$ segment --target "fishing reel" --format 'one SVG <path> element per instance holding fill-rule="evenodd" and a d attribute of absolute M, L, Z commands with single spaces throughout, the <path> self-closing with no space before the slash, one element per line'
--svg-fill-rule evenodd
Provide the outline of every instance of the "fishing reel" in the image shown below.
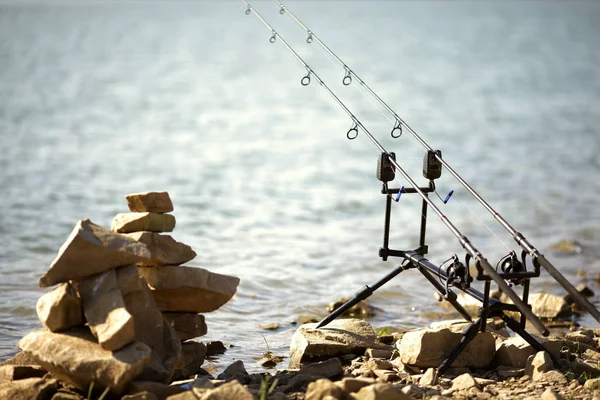
<path fill-rule="evenodd" d="M 440 280 L 444 277 L 446 294 L 448 295 L 450 285 L 464 289 L 469 288 L 473 278 L 470 275 L 469 268 L 459 260 L 458 256 L 455 253 L 454 255 L 439 265 L 438 274 Z"/>
<path fill-rule="evenodd" d="M 523 254 L 522 261 L 517 258 L 515 251 L 509 251 L 511 252 L 499 260 L 497 264 L 496 269 L 502 271 L 502 273 L 513 277 L 512 279 L 508 279 L 511 285 L 517 285 L 522 284 L 522 280 L 517 275 L 526 272 L 525 254 Z"/>

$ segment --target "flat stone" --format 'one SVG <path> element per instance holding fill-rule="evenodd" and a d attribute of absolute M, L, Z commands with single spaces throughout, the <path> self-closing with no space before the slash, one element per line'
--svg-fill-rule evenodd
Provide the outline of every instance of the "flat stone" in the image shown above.
<path fill-rule="evenodd" d="M 0 363 L 0 366 L 11 365 L 22 366 L 37 365 L 36 359 L 27 353 L 20 351 L 12 357 Z"/>
<path fill-rule="evenodd" d="M 384 349 L 374 349 L 370 348 L 365 351 L 365 356 L 369 358 L 376 358 L 389 359 L 392 357 L 393 353 L 393 346 L 390 346 L 390 348 Z"/>
<path fill-rule="evenodd" d="M 198 313 L 215 311 L 230 300 L 236 292 L 239 282 L 239 278 L 211 272 L 205 269 L 181 266 L 158 266 L 154 267 L 139 267 L 138 271 L 148 284 L 159 309 L 164 312 L 193 312 Z"/>
<path fill-rule="evenodd" d="M 41 277 L 39 283 L 40 287 L 46 287 L 71 280 L 79 279 L 109 270 L 116 267 L 146 261 L 150 258 L 150 251 L 143 244 L 123 235 L 112 232 L 92 223 L 88 218 L 78 222 L 65 243 L 61 247 L 57 256 L 50 266 L 48 271 Z"/>
<path fill-rule="evenodd" d="M 41 399 L 40 400 L 50 399 L 57 390 L 58 390 L 59 384 L 56 379 L 48 378 L 27 378 L 24 379 L 0 383 L 0 399 L 21 400 Z"/>
<path fill-rule="evenodd" d="M 164 312 L 163 317 L 175 331 L 182 342 L 183 341 L 206 335 L 207 331 L 207 326 L 204 315 L 193 313 L 186 313 Z"/>
<path fill-rule="evenodd" d="M 46 293 L 39 298 L 36 307 L 37 314 L 43 326 L 51 331 L 55 332 L 78 326 L 84 324 L 82 304 L 80 300 L 72 286 L 68 283 L 62 283 L 51 291 Z"/>
<path fill-rule="evenodd" d="M 171 232 L 175 227 L 176 221 L 174 216 L 170 214 L 163 214 L 148 212 L 134 212 L 130 213 L 120 213 L 115 216 L 111 224 L 111 230 L 120 233 L 129 233 L 141 231 L 160 232 Z"/>
<path fill-rule="evenodd" d="M 143 212 L 166 213 L 170 212 L 174 210 L 173 205 L 168 192 L 145 192 L 141 193 L 137 193 L 129 194 L 125 196 L 130 211 L 135 212 Z"/>
<path fill-rule="evenodd" d="M 299 327 L 292 338 L 290 348 L 290 368 L 298 368 L 302 363 L 306 362 L 317 361 L 348 354 L 363 354 L 367 348 L 380 348 L 381 346 L 376 340 L 376 334 L 372 327 L 367 321 L 360 319 L 336 319 L 324 327 L 316 329 L 317 324 L 313 323 L 305 324 Z"/>
<path fill-rule="evenodd" d="M 151 358 L 149 364 L 137 379 L 168 383 L 172 376 L 181 356 L 181 340 L 168 322 L 164 319 L 153 298 L 150 290 L 144 279 L 138 274 L 138 269 L 135 265 L 131 265 L 115 269 L 118 286 L 127 311 L 132 315 L 136 340 L 146 344 L 151 348 Z"/>
<path fill-rule="evenodd" d="M 181 265 L 194 259 L 196 254 L 191 247 L 183 243 L 176 241 L 172 236 L 148 231 L 125 233 L 124 235 L 142 243 L 150 250 L 150 256 L 151 260 L 137 264 L 141 266 L 162 265 Z"/>
<path fill-rule="evenodd" d="M 106 350 L 116 350 L 134 341 L 136 335 L 133 317 L 127 310 L 119 287 L 115 270 L 110 270 L 102 273 L 84 278 L 73 282 L 82 300 L 84 313 L 92 333 L 97 339 L 99 344 Z"/>
<path fill-rule="evenodd" d="M 129 382 L 141 373 L 150 360 L 150 348 L 141 342 L 135 342 L 117 351 L 113 352 L 104 349 L 100 346 L 87 328 L 74 328 L 67 331 L 56 333 L 44 330 L 31 332 L 19 341 L 18 346 L 21 350 L 28 353 L 36 359 L 37 363 L 59 379 L 72 385 L 81 390 L 87 390 L 90 384 L 94 381 L 94 387 L 100 390 L 110 386 L 112 393 L 121 394 Z"/>
<path fill-rule="evenodd" d="M 447 328 L 433 329 L 427 328 L 406 332 L 397 344 L 400 354 L 401 361 L 405 364 L 416 366 L 423 368 L 430 367 L 437 367 L 449 356 L 452 351 L 458 344 L 463 336 L 457 332 L 453 332 Z M 491 361 L 494 355 L 495 349 L 495 340 L 492 334 L 487 332 L 478 332 L 475 337 L 458 356 L 451 365 L 454 367 L 468 367 L 481 368 L 487 366 Z"/>

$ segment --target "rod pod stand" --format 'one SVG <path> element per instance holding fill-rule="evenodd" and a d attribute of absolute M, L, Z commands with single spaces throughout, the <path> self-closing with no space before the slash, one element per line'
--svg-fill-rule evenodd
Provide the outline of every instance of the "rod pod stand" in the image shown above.
<path fill-rule="evenodd" d="M 325 326 L 363 300 L 371 296 L 376 290 L 407 269 L 417 269 L 436 289 L 443 299 L 449 302 L 453 307 L 469 324 L 461 333 L 461 340 L 437 368 L 435 379 L 444 374 L 460 354 L 476 336 L 478 332 L 485 332 L 487 318 L 500 318 L 505 322 L 507 327 L 520 336 L 536 350 L 547 352 L 555 365 L 560 365 L 555 357 L 525 330 L 526 318 L 522 311 L 514 304 L 504 303 L 490 296 L 491 284 L 494 279 L 484 273 L 482 268 L 476 263 L 477 274 L 476 279 L 484 282 L 484 292 L 479 291 L 471 287 L 472 278 L 469 271 L 470 255 L 466 256 L 466 266 L 455 260 L 456 264 L 463 267 L 459 275 L 455 274 L 456 270 L 434 264 L 424 257 L 428 250 L 426 242 L 426 227 L 428 203 L 424 197 L 422 201 L 420 228 L 419 247 L 413 250 L 397 250 L 389 248 L 389 235 L 391 223 L 391 207 L 392 195 L 412 194 L 417 193 L 417 188 L 389 188 L 386 182 L 394 179 L 393 170 L 386 169 L 385 158 L 387 154 L 383 153 L 378 162 L 377 177 L 384 182 L 381 193 L 387 196 L 384 225 L 383 245 L 379 250 L 379 256 L 385 261 L 390 257 L 404 258 L 400 265 L 371 286 L 365 285 L 349 300 L 318 323 L 317 328 Z M 539 264 L 534 261 L 534 271 L 527 271 L 525 265 L 525 254 L 522 254 L 522 269 L 499 273 L 501 278 L 523 286 L 522 300 L 527 306 L 530 278 L 539 276 L 540 272 Z M 457 301 L 457 295 L 451 288 L 459 289 L 482 303 L 476 319 Z M 426 195 L 436 190 L 433 178 L 426 187 L 418 187 Z M 521 313 L 520 321 L 506 314 L 506 311 Z M 428 178 L 427 171 L 432 171 L 424 160 L 424 175 Z M 388 154 L 395 159 L 394 152 Z M 439 177 L 434 171 L 433 176 Z M 544 336 L 549 335 L 546 330 Z"/>

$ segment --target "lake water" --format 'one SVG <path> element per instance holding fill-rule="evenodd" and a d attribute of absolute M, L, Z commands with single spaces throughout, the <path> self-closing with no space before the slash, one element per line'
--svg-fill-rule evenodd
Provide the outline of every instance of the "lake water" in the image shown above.
<path fill-rule="evenodd" d="M 237 295 L 225 307 L 206 316 L 210 338 L 235 345 L 215 363 L 217 369 L 237 358 L 244 360 L 249 370 L 257 369 L 254 358 L 269 350 L 285 356 L 299 316 L 324 317 L 327 304 L 375 282 L 399 265 L 399 260 L 382 261 L 377 254 L 382 242 L 384 201 L 375 173 L 378 151 L 362 132 L 354 142 L 345 138 L 352 121 L 315 80 L 307 87 L 299 84 L 306 70 L 279 42 L 269 43 L 271 32 L 239 2 L 0 2 L 0 296 L 0 359 L 14 354 L 19 338 L 40 326 L 35 310 L 36 300 L 46 291 L 36 285 L 77 221 L 85 217 L 107 228 L 115 214 L 127 211 L 125 194 L 153 190 L 170 192 L 178 224 L 172 237 L 192 246 L 199 256 L 187 264 L 242 278 Z M 432 147 L 442 150 L 445 160 L 516 229 L 522 232 L 574 284 L 585 282 L 598 292 L 600 224 L 600 107 L 600 2 L 491 2 L 291 1 L 286 4 Z M 344 71 L 286 16 L 281 16 L 275 3 L 261 1 L 253 5 L 389 151 L 395 151 L 400 165 L 420 184 L 426 184 L 421 174 L 424 149 L 406 132 L 397 140 L 389 136 L 394 121 L 355 84 L 342 86 Z M 379 310 L 371 322 L 375 327 L 417 328 L 439 318 L 458 318 L 458 314 L 441 308 L 432 295 L 434 289 L 415 271 L 407 271 L 386 284 L 368 300 Z M 456 192 L 446 206 L 434 197 L 437 206 L 493 265 L 511 249 L 518 250 L 510 236 L 446 171 L 436 183 L 442 198 L 450 189 Z M 408 250 L 417 246 L 421 199 L 407 194 L 394 206 L 390 247 Z M 429 259 L 439 264 L 454 253 L 465 256 L 457 240 L 432 211 L 428 220 Z M 562 295 L 566 292 L 545 273 L 532 282 L 532 292 L 543 290 Z M 560 240 L 576 240 L 582 251 L 565 256 L 549 249 Z M 258 325 L 277 322 L 282 327 L 275 331 L 262 331 Z M 581 324 L 598 326 L 591 318 L 583 316 Z M 399 178 L 392 184 L 411 186 Z"/>

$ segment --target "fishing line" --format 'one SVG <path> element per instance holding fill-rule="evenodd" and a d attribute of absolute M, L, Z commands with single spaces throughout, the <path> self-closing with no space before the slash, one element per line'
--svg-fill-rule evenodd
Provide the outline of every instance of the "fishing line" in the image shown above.
<path fill-rule="evenodd" d="M 421 189 L 368 130 L 335 94 L 331 90 L 316 73 L 291 47 L 274 29 L 250 4 L 247 0 L 240 0 L 247 6 L 246 15 L 254 14 L 271 32 L 270 42 L 275 43 L 278 39 L 286 48 L 306 69 L 307 73 L 301 80 L 301 84 L 305 86 L 309 84 L 312 77 L 316 79 L 320 85 L 352 119 L 352 126 L 346 134 L 348 139 L 355 139 L 361 129 L 382 154 L 389 156 L 389 162 L 409 183 L 414 191 L 420 195 L 424 201 L 438 216 L 450 231 L 455 235 L 462 247 L 498 286 L 500 290 L 506 294 L 518 308 L 521 313 L 533 324 L 540 333 L 546 335 L 550 332 L 533 313 L 530 309 L 491 265 L 481 252 L 475 248 L 466 236 L 462 234 Z"/>
<path fill-rule="evenodd" d="M 355 86 L 349 85 L 352 81 L 351 70 L 344 64 L 346 73 L 341 82 L 346 86 L 353 87 L 354 91 L 359 93 L 364 98 L 369 101 L 380 114 L 391 123 L 395 124 L 391 133 L 393 138 L 400 138 L 402 133 L 402 129 L 397 120 L 392 117 L 389 112 L 385 112 L 385 109 L 380 102 L 376 102 L 374 98 Z M 279 13 L 282 15 L 286 14 L 297 23 L 299 31 L 308 31 L 309 33 L 306 42 L 310 44 L 315 40 L 320 41 L 320 39 L 315 35 L 298 19 L 290 11 L 286 9 L 282 2 L 278 0 L 274 0 L 280 7 Z M 469 207 L 459 198 L 459 202 L 495 237 L 499 240 L 506 249 L 510 251 L 511 249 L 491 228 L 491 227 L 482 220 L 473 209 Z M 323 44 L 317 49 L 334 67 L 341 60 Z M 413 135 L 409 135 L 410 139 L 416 143 L 421 144 Z M 452 191 L 454 197 L 457 198 L 456 192 Z M 440 197 L 436 190 L 436 195 Z M 445 204 L 444 200 L 441 201 Z"/>
<path fill-rule="evenodd" d="M 507 230 L 518 245 L 537 263 L 546 269 L 549 274 L 575 299 L 577 304 L 589 312 L 596 320 L 600 323 L 600 313 L 590 301 L 580 294 L 577 290 L 554 266 L 543 254 L 528 241 L 522 233 L 517 231 L 494 209 L 438 154 L 386 103 L 352 70 L 303 23 L 279 0 L 273 0 L 279 5 L 281 14 L 287 14 L 308 33 L 307 39 L 309 43 L 315 41 L 335 59 L 344 69 L 344 76 L 341 82 L 347 86 L 355 80 L 383 107 L 394 117 L 395 123 L 390 134 L 395 138 L 402 136 L 403 129 L 407 131 L 426 149 L 433 152 L 435 157 L 450 173 L 494 218 L 497 222 Z M 482 259 L 482 257 L 447 219 L 436 206 L 431 207 L 447 226 L 459 239 L 464 248 L 478 253 L 477 259 Z M 411 179 L 405 175 L 404 170 L 398 170 L 415 186 Z M 374 140 L 375 145 L 386 153 L 378 142 Z M 484 269 L 488 270 L 489 264 L 486 260 Z M 395 161 L 391 160 L 393 166 L 399 168 Z M 415 187 L 419 193 L 423 198 L 423 193 Z M 249 6 L 247 0 L 241 0 Z M 428 204 L 433 205 L 431 201 L 427 199 Z"/>
<path fill-rule="evenodd" d="M 430 152 L 434 150 L 386 103 L 349 67 L 313 32 L 298 18 L 279 0 L 273 0 L 280 6 L 280 14 L 286 14 L 291 18 L 307 32 L 311 41 L 315 41 L 332 57 L 344 68 L 345 74 L 342 80 L 343 84 L 347 86 L 355 80 L 395 119 L 395 125 L 390 133 L 393 138 L 400 137 L 404 130 L 408 131 L 414 139 Z M 480 202 L 488 212 L 490 212 L 499 223 L 505 227 L 517 242 L 522 246 L 533 256 L 537 256 L 539 253 L 531 244 L 527 243 L 525 238 L 518 232 L 506 221 L 455 171 L 445 162 L 441 156 L 436 155 L 436 157 L 449 172 L 464 186 L 466 190 Z"/>

